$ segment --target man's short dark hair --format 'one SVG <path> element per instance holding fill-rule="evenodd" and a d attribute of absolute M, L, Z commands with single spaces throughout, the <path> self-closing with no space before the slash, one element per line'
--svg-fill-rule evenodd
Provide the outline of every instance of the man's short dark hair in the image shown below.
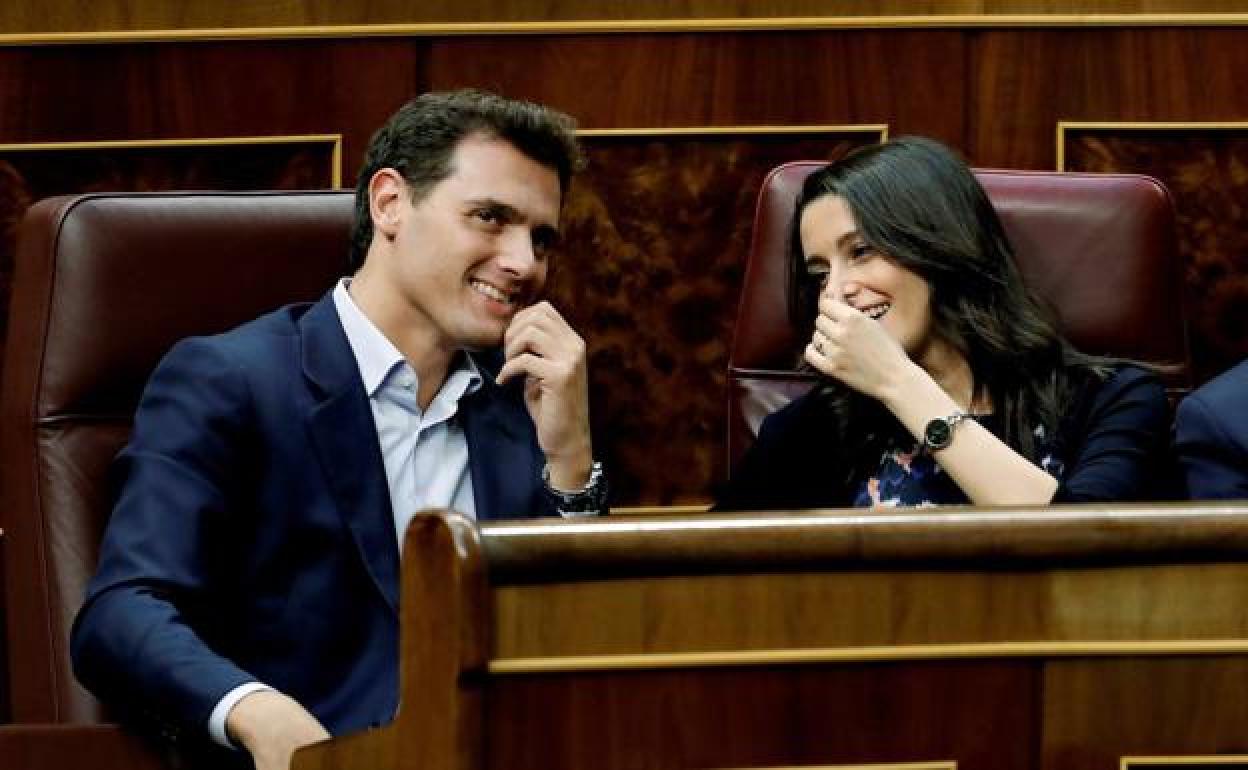
<path fill-rule="evenodd" d="M 467 89 L 423 94 L 406 103 L 372 136 L 358 177 L 350 252 L 351 269 L 356 270 L 362 265 L 373 237 L 368 184 L 375 173 L 384 168 L 393 168 L 402 174 L 410 188 L 414 202 L 419 202 L 431 188 L 452 173 L 451 159 L 456 146 L 466 137 L 476 135 L 502 139 L 533 160 L 555 171 L 559 178 L 561 194 L 565 192 L 571 175 L 581 167 L 583 159 L 575 137 L 576 122 L 569 115 L 541 105 L 508 99 L 486 91 Z"/>

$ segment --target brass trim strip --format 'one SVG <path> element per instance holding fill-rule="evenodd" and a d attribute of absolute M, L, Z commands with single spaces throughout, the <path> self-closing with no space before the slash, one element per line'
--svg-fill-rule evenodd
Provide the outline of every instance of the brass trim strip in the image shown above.
<path fill-rule="evenodd" d="M 1248 26 L 1248 13 L 1170 13 L 1068 14 L 956 14 L 936 15 L 749 17 L 694 19 L 614 19 L 543 21 L 448 22 L 280 26 L 15 33 L 0 34 L 0 46 L 315 38 L 489 36 L 697 32 L 782 31 L 866 29 L 965 28 L 1162 27 Z"/>
<path fill-rule="evenodd" d="M 609 515 L 637 516 L 652 515 L 665 515 L 674 514 L 679 515 L 708 513 L 711 503 L 704 504 L 668 505 L 640 506 L 632 506 L 612 507 L 609 511 Z"/>
<path fill-rule="evenodd" d="M 1057 171 L 1062 172 L 1067 170 L 1065 152 L 1066 132 L 1074 130 L 1097 131 L 1110 131 L 1117 130 L 1128 131 L 1205 130 L 1209 131 L 1226 130 L 1248 130 L 1248 121 L 1159 121 L 1155 122 L 1141 121 L 1108 122 L 1084 121 L 1059 121 L 1056 125 L 1056 145 Z"/>
<path fill-rule="evenodd" d="M 1248 639 L 1211 639 L 1207 640 L 1025 642 L 1007 642 L 793 649 L 741 650 L 702 652 L 503 658 L 490 661 L 487 670 L 494 675 L 625 670 L 650 670 L 791 665 L 797 664 L 991 658 L 1210 655 L 1248 653 Z"/>
<path fill-rule="evenodd" d="M 883 141 L 887 140 L 888 124 L 849 124 L 845 125 L 760 125 L 624 128 L 581 129 L 577 131 L 578 137 L 585 138 L 641 137 L 652 136 L 658 137 L 740 135 L 829 133 L 829 134 L 857 133 L 878 133 Z"/>
<path fill-rule="evenodd" d="M 1194 764 L 1214 765 L 1223 764 L 1248 764 L 1248 755 L 1204 755 L 1206 756 L 1140 757 L 1122 757 L 1120 761 L 1120 770 L 1130 770 L 1134 767 L 1149 766 L 1178 766 Z"/>
<path fill-rule="evenodd" d="M 957 762 L 952 760 L 941 761 L 910 763 L 873 763 L 869 764 L 804 766 L 733 768 L 723 770 L 957 770 Z"/>
<path fill-rule="evenodd" d="M 15 152 L 61 150 L 147 148 L 186 146 L 218 146 L 313 143 L 331 143 L 331 186 L 339 189 L 342 185 L 342 147 L 343 139 L 341 134 L 311 134 L 307 135 L 278 135 L 153 139 L 99 140 L 52 142 L 0 143 L 0 152 Z"/>

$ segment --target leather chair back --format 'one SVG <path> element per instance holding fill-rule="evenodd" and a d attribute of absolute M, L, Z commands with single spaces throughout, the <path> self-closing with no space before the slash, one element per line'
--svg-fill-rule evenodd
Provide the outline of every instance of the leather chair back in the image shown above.
<path fill-rule="evenodd" d="M 1182 298 L 1182 273 L 1178 257 L 1173 204 L 1167 190 L 1157 180 L 1140 175 L 978 170 L 976 174 L 1003 221 L 1025 281 L 1054 309 L 1064 335 L 1078 348 L 1088 353 L 1113 355 L 1179 366 L 1172 383 L 1189 388 L 1190 357 Z M 803 161 L 783 165 L 770 172 L 760 192 L 729 364 L 728 448 L 730 468 L 754 439 L 763 418 L 809 388 L 812 378 L 794 371 L 804 340 L 798 340 L 787 316 L 786 277 L 791 221 L 803 180 L 825 162 Z"/>
<path fill-rule="evenodd" d="M 285 303 L 319 298 L 346 269 L 353 195 L 346 192 L 96 194 L 43 200 L 29 210 L 20 228 L 0 401 L 0 523 L 4 530 L 12 716 L 18 722 L 93 722 L 102 717 L 98 704 L 73 678 L 68 653 L 69 630 L 94 567 L 112 499 L 106 476 L 112 459 L 127 440 L 141 390 L 161 356 L 180 338 L 223 331 Z"/>

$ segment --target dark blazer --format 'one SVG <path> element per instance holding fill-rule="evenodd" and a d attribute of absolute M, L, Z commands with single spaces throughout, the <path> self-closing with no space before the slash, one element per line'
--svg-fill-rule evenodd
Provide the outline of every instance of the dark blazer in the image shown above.
<path fill-rule="evenodd" d="M 72 651 L 76 674 L 103 702 L 156 719 L 164 728 L 203 731 L 212 708 L 227 691 L 254 678 L 295 697 L 335 734 L 391 721 L 397 707 L 399 554 L 384 467 L 367 395 L 330 295 L 313 304 L 288 306 L 222 335 L 182 341 L 165 357 L 149 381 L 136 415 L 132 439 L 116 462 L 120 493 L 102 545 L 99 566 L 73 630 Z M 502 388 L 492 382 L 501 358 L 498 354 L 476 357 L 486 382 L 460 404 L 478 518 L 518 517 L 551 512 L 539 478 L 544 460 L 518 386 Z"/>
<path fill-rule="evenodd" d="M 1193 499 L 1248 499 L 1248 361 L 1244 361 L 1205 384 L 1182 401 L 1177 410 L 1175 428 L 1175 447 L 1189 496 Z"/>
<path fill-rule="evenodd" d="M 1067 408 L 1062 425 L 1057 429 L 1053 449 L 1062 469 L 1054 502 L 1090 502 L 1168 498 L 1174 493 L 1168 487 L 1172 474 L 1167 453 L 1169 418 L 1165 390 L 1156 376 L 1136 366 L 1123 366 L 1104 381 L 1089 379 Z M 828 447 L 838 439 L 832 419 L 814 390 L 764 419 L 758 437 L 717 496 L 717 510 L 771 510 L 851 507 L 862 477 L 842 482 L 835 469 L 828 467 Z M 1000 436 L 1000 426 L 990 417 L 983 425 Z M 905 430 L 893 419 L 894 425 L 881 428 L 899 434 Z M 959 503 L 966 497 L 954 487 Z"/>

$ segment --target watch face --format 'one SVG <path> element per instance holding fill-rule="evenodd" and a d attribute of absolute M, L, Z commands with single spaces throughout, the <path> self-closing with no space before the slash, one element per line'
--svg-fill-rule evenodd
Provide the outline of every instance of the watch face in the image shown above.
<path fill-rule="evenodd" d="M 947 420 L 937 418 L 930 421 L 925 428 L 925 443 L 932 449 L 941 449 L 945 447 L 950 443 L 952 432 L 952 427 Z"/>

